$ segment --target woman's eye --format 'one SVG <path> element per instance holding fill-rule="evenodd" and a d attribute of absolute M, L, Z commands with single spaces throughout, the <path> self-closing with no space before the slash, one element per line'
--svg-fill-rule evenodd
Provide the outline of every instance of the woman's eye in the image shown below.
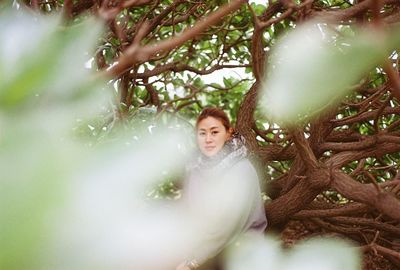
<path fill-rule="evenodd" d="M 204 136 L 206 134 L 204 132 L 200 132 L 199 135 L 200 136 Z"/>
<path fill-rule="evenodd" d="M 219 133 L 218 131 L 214 131 L 213 130 L 212 135 L 215 135 Z"/>

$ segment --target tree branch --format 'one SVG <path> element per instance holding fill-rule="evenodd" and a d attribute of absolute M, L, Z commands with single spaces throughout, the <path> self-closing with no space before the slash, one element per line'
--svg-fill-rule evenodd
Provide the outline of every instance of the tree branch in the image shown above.
<path fill-rule="evenodd" d="M 130 68 L 135 63 L 147 61 L 153 56 L 163 51 L 167 51 L 172 49 L 195 37 L 197 35 L 211 26 L 219 22 L 225 16 L 230 13 L 239 9 L 246 0 L 234 0 L 212 13 L 202 20 L 197 23 L 192 27 L 187 29 L 181 34 L 155 44 L 141 47 L 138 44 L 134 43 L 124 51 L 123 55 L 117 60 L 116 64 L 109 69 L 104 75 L 111 77 L 114 77 L 121 73 L 125 70 Z"/>
<path fill-rule="evenodd" d="M 400 201 L 395 197 L 391 194 L 386 192 L 378 192 L 372 184 L 362 184 L 354 180 L 349 176 L 338 170 L 332 170 L 332 178 L 331 187 L 335 189 L 344 196 L 349 199 L 369 205 L 377 209 L 388 216 L 396 220 L 396 221 L 400 221 Z"/>

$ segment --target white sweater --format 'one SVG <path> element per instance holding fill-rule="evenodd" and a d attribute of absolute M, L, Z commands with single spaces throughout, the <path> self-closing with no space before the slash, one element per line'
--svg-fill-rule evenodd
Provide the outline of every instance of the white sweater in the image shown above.
<path fill-rule="evenodd" d="M 240 234 L 250 230 L 255 230 L 261 233 L 265 230 L 267 223 L 262 199 L 257 174 L 253 166 L 248 159 L 242 159 L 229 168 L 222 172 L 193 170 L 185 183 L 183 198 L 194 218 L 196 229 L 199 235 L 190 259 L 194 259 L 201 264 L 218 254 L 222 249 Z"/>

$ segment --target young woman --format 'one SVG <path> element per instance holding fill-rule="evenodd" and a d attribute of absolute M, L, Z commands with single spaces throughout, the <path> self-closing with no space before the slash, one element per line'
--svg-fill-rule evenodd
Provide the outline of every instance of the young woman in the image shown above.
<path fill-rule="evenodd" d="M 183 192 L 183 198 L 199 219 L 200 237 L 201 241 L 196 249 L 192 251 L 191 257 L 186 261 L 178 266 L 177 270 L 187 270 L 194 269 L 216 255 L 239 234 L 251 230 L 261 232 L 265 230 L 267 223 L 260 191 L 259 182 L 255 169 L 247 158 L 247 151 L 244 138 L 239 134 L 234 132 L 227 116 L 220 108 L 206 108 L 199 115 L 196 124 L 196 134 L 199 153 L 197 157 L 188 168 L 189 174 L 187 178 Z"/>

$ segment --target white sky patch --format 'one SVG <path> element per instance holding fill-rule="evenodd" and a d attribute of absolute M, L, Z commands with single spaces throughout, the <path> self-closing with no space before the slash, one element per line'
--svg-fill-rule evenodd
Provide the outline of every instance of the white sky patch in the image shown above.
<path fill-rule="evenodd" d="M 111 69 L 111 68 L 119 63 L 120 62 L 116 61 L 114 62 L 106 69 L 107 71 Z"/>
<path fill-rule="evenodd" d="M 118 93 L 119 85 L 119 81 L 117 80 L 116 79 L 113 83 L 114 89 L 116 93 Z"/>
<path fill-rule="evenodd" d="M 91 58 L 87 61 L 85 63 L 85 68 L 87 69 L 91 69 L 93 66 L 94 58 L 93 57 Z"/>
<path fill-rule="evenodd" d="M 140 65 L 138 69 L 138 73 L 142 73 L 146 70 L 145 69 L 144 65 Z"/>
<path fill-rule="evenodd" d="M 16 8 L 16 9 L 20 9 L 20 4 L 16 1 L 14 0 L 12 6 Z"/>
<path fill-rule="evenodd" d="M 266 131 L 270 126 L 269 123 L 262 123 L 263 126 Z"/>
<path fill-rule="evenodd" d="M 267 3 L 267 0 L 253 0 L 249 1 L 250 5 L 252 3 L 265 5 L 266 7 Z"/>
<path fill-rule="evenodd" d="M 207 75 L 204 75 L 200 78 L 206 83 L 215 83 L 223 85 L 223 79 L 226 78 L 231 78 L 231 77 L 235 78 L 239 80 L 247 79 L 251 79 L 252 77 L 250 73 L 248 74 L 245 73 L 245 68 L 226 68 L 219 70 Z"/>
<path fill-rule="evenodd" d="M 150 125 L 149 127 L 148 125 L 148 130 L 151 135 L 152 133 L 152 129 L 156 127 L 155 125 Z"/>
<path fill-rule="evenodd" d="M 181 98 L 185 96 L 185 89 L 183 87 L 179 87 L 171 89 L 168 89 L 170 87 L 167 87 L 167 88 L 170 99 L 173 99 L 175 94 L 177 96 L 180 98 Z"/>
<path fill-rule="evenodd" d="M 257 140 L 265 142 L 265 139 L 258 135 L 256 137 Z"/>

